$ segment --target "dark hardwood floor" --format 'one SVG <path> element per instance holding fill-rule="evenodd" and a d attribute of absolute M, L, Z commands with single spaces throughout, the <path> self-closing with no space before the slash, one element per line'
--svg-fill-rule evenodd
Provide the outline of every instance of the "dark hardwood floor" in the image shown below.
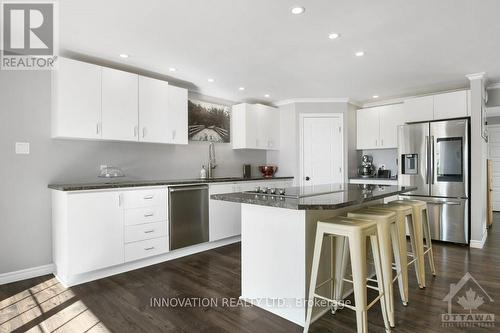
<path fill-rule="evenodd" d="M 65 289 L 50 275 L 0 286 L 0 332 L 193 332 L 302 332 L 300 327 L 256 307 L 235 306 L 231 307 L 221 302 L 225 298 L 237 298 L 240 294 L 240 244 L 234 244 L 217 249 Z M 495 302 L 491 302 L 483 295 L 484 304 L 475 312 L 500 314 L 500 214 L 496 214 L 494 227 L 490 230 L 487 242 L 483 250 L 454 245 L 434 244 L 438 275 L 435 279 L 427 273 L 427 289 L 419 290 L 412 268 L 410 275 L 410 303 L 404 308 L 400 302 L 395 302 L 397 327 L 392 332 L 500 332 L 500 322 L 493 328 L 471 328 L 441 327 L 441 314 L 447 312 L 447 303 L 442 300 L 450 290 L 450 284 L 458 282 L 466 272 L 470 273 Z M 311 326 L 310 332 L 356 332 L 355 313 L 346 309 L 333 314 L 327 314 Z M 216 298 L 218 302 L 217 306 L 173 307 L 153 307 L 149 304 L 154 297 L 183 299 L 203 297 Z M 383 332 L 379 308 L 377 304 L 369 312 L 369 332 Z"/>

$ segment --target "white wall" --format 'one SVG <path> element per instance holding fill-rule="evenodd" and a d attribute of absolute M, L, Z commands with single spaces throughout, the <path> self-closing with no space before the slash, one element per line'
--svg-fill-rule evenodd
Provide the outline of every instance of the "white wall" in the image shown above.
<path fill-rule="evenodd" d="M 487 198 L 486 168 L 487 150 L 487 144 L 481 135 L 481 108 L 484 103 L 483 97 L 484 85 L 483 79 L 475 79 L 470 81 L 471 93 L 471 160 L 471 170 L 470 174 L 472 178 L 471 185 L 471 243 L 481 242 L 486 232 Z"/>
<path fill-rule="evenodd" d="M 195 143 L 184 146 L 139 143 L 56 140 L 50 139 L 50 73 L 41 71 L 0 71 L 0 178 L 2 186 L 0 188 L 0 274 L 51 263 L 52 259 L 51 246 L 51 209 L 50 192 L 46 185 L 53 182 L 81 182 L 96 181 L 100 163 L 122 167 L 129 178 L 150 179 L 198 178 L 201 165 L 207 161 L 208 144 Z M 214 175 L 227 176 L 241 176 L 243 163 L 250 163 L 254 165 L 265 163 L 267 153 L 260 151 L 248 151 L 232 150 L 230 144 L 216 144 L 218 166 Z M 31 143 L 31 155 L 14 155 L 14 145 L 16 141 Z M 257 176 L 257 169 L 252 172 Z"/>
<path fill-rule="evenodd" d="M 280 151 L 272 151 L 268 152 L 267 157 L 268 163 L 276 164 L 279 168 L 277 175 L 290 175 L 294 176 L 296 185 L 300 183 L 300 163 L 299 159 L 300 151 L 299 122 L 300 114 L 311 113 L 339 113 L 343 114 L 344 120 L 344 165 L 343 169 L 348 171 L 343 173 L 346 183 L 349 175 L 355 172 L 357 162 L 356 143 L 356 107 L 348 103 L 328 102 L 297 102 L 280 106 Z"/>

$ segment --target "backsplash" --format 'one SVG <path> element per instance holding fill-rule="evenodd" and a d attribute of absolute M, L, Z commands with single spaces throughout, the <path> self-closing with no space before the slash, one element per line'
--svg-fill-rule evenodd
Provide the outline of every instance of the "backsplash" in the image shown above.
<path fill-rule="evenodd" d="M 361 163 L 361 155 L 371 155 L 373 158 L 373 162 L 377 170 L 383 164 L 385 165 L 385 169 L 391 170 L 391 176 L 395 176 L 398 172 L 398 168 L 396 160 L 397 160 L 397 149 L 374 149 L 372 150 L 363 150 L 360 155 L 358 161 L 358 165 L 362 164 Z"/>

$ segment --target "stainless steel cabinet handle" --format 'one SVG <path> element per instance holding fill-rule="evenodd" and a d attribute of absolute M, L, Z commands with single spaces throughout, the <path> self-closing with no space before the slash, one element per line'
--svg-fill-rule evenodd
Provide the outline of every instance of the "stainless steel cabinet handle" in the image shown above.
<path fill-rule="evenodd" d="M 136 126 L 134 126 L 134 137 L 137 137 L 138 133 L 137 134 L 138 130 L 138 127 Z"/>
<path fill-rule="evenodd" d="M 96 123 L 96 134 L 99 134 L 99 123 Z"/>
<path fill-rule="evenodd" d="M 428 204 L 443 205 L 461 205 L 461 203 L 459 202 L 447 201 L 445 202 L 428 202 Z"/>
<path fill-rule="evenodd" d="M 379 140 L 375 139 L 375 146 L 378 146 L 378 141 Z"/>
<path fill-rule="evenodd" d="M 153 247 L 144 248 L 145 251 L 147 251 L 155 249 L 154 245 Z"/>
<path fill-rule="evenodd" d="M 122 194 L 119 194 L 118 197 L 118 206 L 121 207 L 122 205 Z"/>
<path fill-rule="evenodd" d="M 431 136 L 431 150 L 432 162 L 431 160 L 432 165 L 431 182 L 431 184 L 434 184 L 434 173 L 438 170 L 434 170 L 434 153 L 435 155 L 434 146 L 434 136 Z"/>
<path fill-rule="evenodd" d="M 425 156 L 425 161 L 426 171 L 425 184 L 429 184 L 430 172 L 428 154 L 429 156 L 429 137 L 427 136 L 425 136 L 425 147 L 426 151 Z"/>
<path fill-rule="evenodd" d="M 146 195 L 148 196 L 144 196 L 143 199 L 148 200 L 150 200 L 154 198 L 154 196 L 152 195 Z"/>
<path fill-rule="evenodd" d="M 146 135 L 146 127 L 143 127 L 143 130 L 142 133 L 143 131 L 142 136 L 144 139 Z"/>
<path fill-rule="evenodd" d="M 381 146 L 385 145 L 383 143 L 383 139 L 381 139 Z"/>
<path fill-rule="evenodd" d="M 144 214 L 144 217 L 150 217 L 154 216 L 154 213 L 148 213 Z"/>
<path fill-rule="evenodd" d="M 153 233 L 154 231 L 154 229 L 145 231 L 143 232 L 147 234 L 149 233 Z"/>

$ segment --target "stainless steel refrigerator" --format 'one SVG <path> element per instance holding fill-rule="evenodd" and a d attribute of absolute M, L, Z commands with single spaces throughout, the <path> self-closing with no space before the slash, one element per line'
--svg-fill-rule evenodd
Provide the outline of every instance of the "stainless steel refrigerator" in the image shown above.
<path fill-rule="evenodd" d="M 432 239 L 451 242 L 469 244 L 469 238 L 469 119 L 464 119 L 418 123 L 408 124 L 400 126 L 398 130 L 398 147 L 400 184 L 417 186 L 416 190 L 408 193 L 404 197 L 426 201 L 428 205 L 431 233 Z"/>

